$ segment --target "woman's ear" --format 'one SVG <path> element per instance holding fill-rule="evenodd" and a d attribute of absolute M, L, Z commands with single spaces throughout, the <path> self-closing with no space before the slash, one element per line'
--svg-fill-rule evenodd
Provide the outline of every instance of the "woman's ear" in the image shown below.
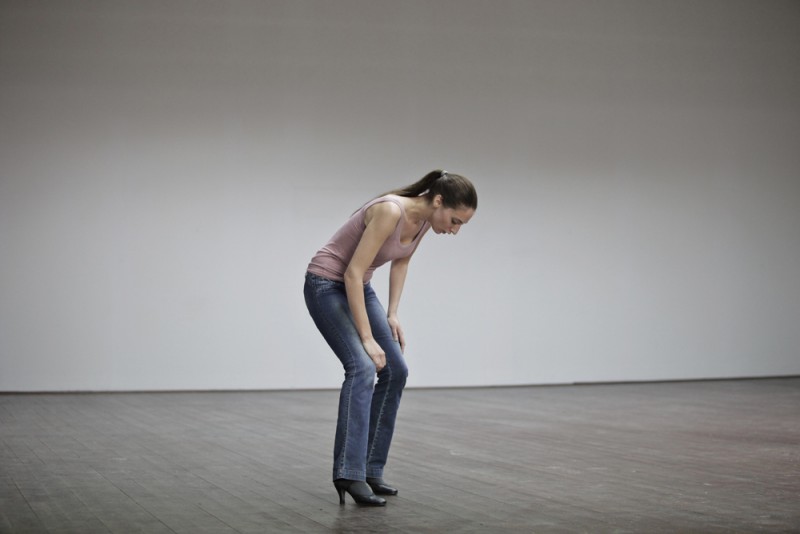
<path fill-rule="evenodd" d="M 433 199 L 432 204 L 434 208 L 438 208 L 442 206 L 442 195 L 440 194 L 436 194 Z"/>

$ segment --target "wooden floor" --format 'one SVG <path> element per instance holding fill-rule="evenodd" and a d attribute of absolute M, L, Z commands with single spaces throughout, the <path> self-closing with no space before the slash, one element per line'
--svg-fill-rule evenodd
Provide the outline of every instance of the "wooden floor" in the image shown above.
<path fill-rule="evenodd" d="M 481 389 L 407 390 L 386 477 L 401 490 L 383 509 L 358 508 L 350 499 L 341 508 L 329 477 L 337 393 L 330 391 L 213 393 L 0 395 L 0 532 L 116 533 L 341 532 L 424 533 L 561 532 L 800 532 L 800 378 L 733 381 Z"/>

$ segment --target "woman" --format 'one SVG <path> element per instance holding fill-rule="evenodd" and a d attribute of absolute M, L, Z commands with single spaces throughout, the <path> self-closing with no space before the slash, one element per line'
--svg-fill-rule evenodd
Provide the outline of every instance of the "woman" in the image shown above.
<path fill-rule="evenodd" d="M 456 234 L 472 217 L 477 207 L 477 194 L 472 184 L 465 177 L 436 170 L 409 186 L 385 194 L 369 202 L 356 211 L 313 258 L 308 267 L 304 290 L 307 307 L 316 325 L 345 368 L 345 378 L 341 389 L 334 447 L 333 481 L 342 505 L 347 491 L 358 504 L 382 506 L 387 502 L 380 495 L 395 495 L 398 491 L 383 480 L 383 472 L 394 429 L 396 416 L 408 371 L 403 357 L 405 338 L 397 313 L 410 258 L 429 228 L 438 234 Z M 388 311 L 384 310 L 370 284 L 373 270 L 391 260 Z"/>

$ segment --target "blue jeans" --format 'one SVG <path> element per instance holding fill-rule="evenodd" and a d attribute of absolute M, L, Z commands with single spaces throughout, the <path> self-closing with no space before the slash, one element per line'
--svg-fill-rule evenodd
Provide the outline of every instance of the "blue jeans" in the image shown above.
<path fill-rule="evenodd" d="M 345 376 L 340 395 L 334 447 L 333 479 L 363 480 L 367 477 L 382 477 L 395 427 L 395 422 L 408 371 L 398 342 L 393 340 L 385 311 L 370 284 L 364 286 L 365 302 L 373 336 L 386 353 L 386 366 L 376 375 L 376 366 L 366 353 L 355 327 L 349 307 L 344 283 L 306 273 L 304 292 L 307 308 L 317 327 L 344 367 Z"/>

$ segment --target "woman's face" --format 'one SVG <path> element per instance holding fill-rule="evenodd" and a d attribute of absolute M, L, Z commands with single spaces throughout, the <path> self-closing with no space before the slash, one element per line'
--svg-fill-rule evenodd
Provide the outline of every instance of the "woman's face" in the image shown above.
<path fill-rule="evenodd" d="M 452 234 L 454 235 L 458 233 L 462 225 L 467 224 L 474 214 L 475 210 L 471 208 L 447 208 L 440 204 L 435 210 L 431 218 L 431 227 L 436 234 Z"/>

